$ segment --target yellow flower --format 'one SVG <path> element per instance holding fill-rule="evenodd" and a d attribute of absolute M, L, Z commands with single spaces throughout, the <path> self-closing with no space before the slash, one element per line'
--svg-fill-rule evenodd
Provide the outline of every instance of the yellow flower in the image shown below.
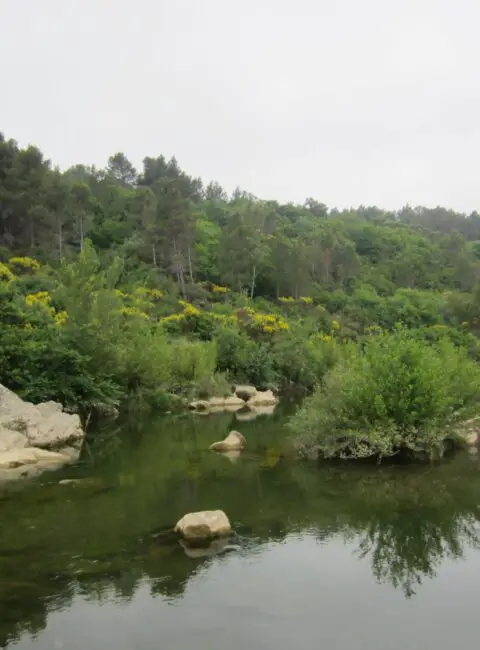
<path fill-rule="evenodd" d="M 179 303 L 184 309 L 183 313 L 186 317 L 197 316 L 201 314 L 201 311 L 186 301 L 180 300 Z"/>
<path fill-rule="evenodd" d="M 225 294 L 228 292 L 228 288 L 214 284 L 212 286 L 212 292 L 214 293 Z"/>
<path fill-rule="evenodd" d="M 15 275 L 12 272 L 8 267 L 8 266 L 1 262 L 0 263 L 0 280 L 3 280 L 9 282 L 15 279 Z"/>
<path fill-rule="evenodd" d="M 138 287 L 135 291 L 136 295 L 147 300 L 156 301 L 163 297 L 163 293 L 157 289 L 149 289 L 145 287 Z"/>
<path fill-rule="evenodd" d="M 301 295 L 300 300 L 305 304 L 311 304 L 313 303 L 313 299 L 310 297 L 302 297 Z"/>
<path fill-rule="evenodd" d="M 141 318 L 147 320 L 149 320 L 149 316 L 144 312 L 137 309 L 133 307 L 123 307 L 120 311 L 120 313 L 128 317 L 136 317 Z"/>
<path fill-rule="evenodd" d="M 41 267 L 40 263 L 36 260 L 32 258 L 28 257 L 13 257 L 9 259 L 9 265 L 15 267 L 19 270 L 28 270 L 34 272 L 39 271 Z"/>
<path fill-rule="evenodd" d="M 64 310 L 63 310 L 55 314 L 55 323 L 57 326 L 61 326 L 65 325 L 68 319 L 68 313 Z"/>

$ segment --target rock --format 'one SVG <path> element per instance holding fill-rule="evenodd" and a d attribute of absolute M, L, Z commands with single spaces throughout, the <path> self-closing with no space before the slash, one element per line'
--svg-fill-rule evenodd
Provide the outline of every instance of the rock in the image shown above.
<path fill-rule="evenodd" d="M 23 466 L 24 465 L 52 463 L 63 465 L 68 459 L 62 454 L 34 448 L 26 447 L 26 448 L 11 450 L 7 452 L 0 453 L 0 469 L 11 469 Z"/>
<path fill-rule="evenodd" d="M 46 419 L 38 423 L 36 427 L 28 432 L 27 436 L 30 444 L 37 447 L 49 449 L 55 449 L 67 446 L 73 446 L 84 438 L 84 433 L 82 429 L 79 416 L 75 414 L 69 414 L 61 412 L 56 412 Z"/>
<path fill-rule="evenodd" d="M 210 397 L 206 402 L 208 406 L 208 408 L 217 407 L 222 407 L 222 409 L 225 405 L 225 401 L 226 401 L 224 397 Z"/>
<path fill-rule="evenodd" d="M 212 397 L 207 400 L 192 401 L 188 407 L 200 414 L 216 413 L 226 411 L 234 411 L 239 410 L 245 406 L 245 401 L 235 396 L 231 396 L 229 397 Z"/>
<path fill-rule="evenodd" d="M 251 399 L 256 395 L 257 391 L 255 387 L 247 385 L 237 385 L 235 388 L 235 395 L 245 401 L 249 401 Z"/>
<path fill-rule="evenodd" d="M 264 406 L 275 405 L 278 403 L 278 399 L 270 389 L 265 391 L 258 391 L 248 402 L 248 407 L 255 406 Z"/>
<path fill-rule="evenodd" d="M 203 400 L 197 400 L 199 401 L 194 401 L 189 404 L 189 408 L 192 410 L 203 411 L 208 411 L 209 409 L 209 404 L 207 401 Z"/>
<path fill-rule="evenodd" d="M 41 403 L 35 406 L 43 417 L 47 418 L 56 413 L 61 413 L 63 409 L 61 404 L 52 401 L 48 401 L 50 402 Z"/>
<path fill-rule="evenodd" d="M 23 448 L 21 449 L 14 449 L 0 454 L 0 469 L 13 469 L 24 465 L 35 464 L 37 461 L 37 457 L 34 449 L 30 448 Z"/>
<path fill-rule="evenodd" d="M 84 436 L 79 416 L 64 413 L 61 405 L 52 401 L 34 405 L 25 401 L 0 384 L 0 458 L 1 480 L 7 480 L 33 476 L 46 469 L 54 469 L 78 459 Z"/>
<path fill-rule="evenodd" d="M 219 509 L 215 511 L 205 511 L 187 514 L 178 521 L 175 527 L 175 532 L 180 533 L 185 539 L 192 540 L 208 539 L 214 537 L 220 537 L 231 534 L 232 530 L 231 525 L 225 513 Z"/>
<path fill-rule="evenodd" d="M 226 438 L 222 441 L 216 442 L 211 445 L 208 449 L 221 452 L 241 450 L 246 446 L 246 441 L 243 435 L 236 431 L 231 431 Z"/>
<path fill-rule="evenodd" d="M 464 441 L 467 446 L 473 446 L 477 444 L 478 440 L 478 433 L 474 431 L 468 431 L 463 434 L 462 437 Z"/>
<path fill-rule="evenodd" d="M 227 397 L 224 401 L 224 406 L 225 410 L 233 412 L 237 411 L 245 407 L 245 401 L 237 396 Z"/>
<path fill-rule="evenodd" d="M 11 449 L 20 449 L 26 447 L 28 443 L 26 436 L 18 432 L 7 429 L 0 425 L 0 452 L 8 451 Z"/>

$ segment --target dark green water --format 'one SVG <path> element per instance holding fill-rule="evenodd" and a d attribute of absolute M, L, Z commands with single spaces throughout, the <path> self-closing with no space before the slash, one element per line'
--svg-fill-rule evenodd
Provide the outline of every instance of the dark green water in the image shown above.
<path fill-rule="evenodd" d="M 480 595 L 480 465 L 476 457 L 461 455 L 437 467 L 391 468 L 310 467 L 284 457 L 283 415 L 238 424 L 232 414 L 207 417 L 163 418 L 135 431 L 123 431 L 120 438 L 106 435 L 88 450 L 83 463 L 60 473 L 46 475 L 26 489 L 12 488 L 0 492 L 0 647 L 43 650 L 190 650 L 301 649 L 354 650 L 466 650 L 478 647 Z M 236 530 L 233 551 L 211 557 L 190 557 L 168 530 L 185 512 L 222 507 L 227 512 Z M 235 462 L 204 450 L 234 427 L 245 433 L 249 449 Z M 96 479 L 75 487 L 58 485 L 58 480 L 78 476 Z"/>

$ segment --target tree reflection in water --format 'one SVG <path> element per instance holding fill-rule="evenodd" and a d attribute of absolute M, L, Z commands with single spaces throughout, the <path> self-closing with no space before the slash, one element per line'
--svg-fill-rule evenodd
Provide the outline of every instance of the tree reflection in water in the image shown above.
<path fill-rule="evenodd" d="M 231 426 L 231 415 L 208 420 L 178 419 L 166 434 L 161 422 L 151 435 L 126 437 L 107 461 L 90 460 L 76 471 L 87 476 L 95 472 L 96 480 L 69 489 L 49 480 L 24 491 L 0 492 L 0 612 L 0 646 L 4 646 L 25 631 L 34 635 L 45 626 L 49 611 L 67 607 L 77 595 L 96 601 L 129 601 L 141 586 L 147 584 L 153 596 L 180 600 L 186 587 L 200 569 L 205 573 L 211 563 L 228 562 L 228 555 L 215 556 L 188 553 L 170 533 L 172 524 L 185 512 L 208 508 L 212 503 L 228 512 L 238 535 L 234 542 L 243 554 L 256 553 L 271 543 L 312 530 L 323 540 L 345 539 L 362 560 L 370 562 L 375 579 L 402 589 L 410 598 L 425 579 L 433 579 L 444 558 L 460 559 L 467 547 L 480 548 L 478 496 L 480 489 L 479 463 L 463 454 L 437 467 L 379 467 L 337 466 L 312 467 L 284 457 L 278 441 L 281 418 L 249 423 L 249 439 L 257 442 L 236 462 L 202 450 Z"/>

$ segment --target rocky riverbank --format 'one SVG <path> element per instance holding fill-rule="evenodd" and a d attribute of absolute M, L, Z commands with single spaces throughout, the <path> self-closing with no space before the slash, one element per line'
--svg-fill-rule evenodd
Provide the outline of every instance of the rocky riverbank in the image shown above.
<path fill-rule="evenodd" d="M 46 470 L 56 469 L 78 459 L 85 435 L 78 415 L 63 412 L 62 405 L 54 402 L 48 402 L 35 405 L 24 401 L 14 393 L 0 384 L 0 482 L 16 479 L 32 477 Z"/>

